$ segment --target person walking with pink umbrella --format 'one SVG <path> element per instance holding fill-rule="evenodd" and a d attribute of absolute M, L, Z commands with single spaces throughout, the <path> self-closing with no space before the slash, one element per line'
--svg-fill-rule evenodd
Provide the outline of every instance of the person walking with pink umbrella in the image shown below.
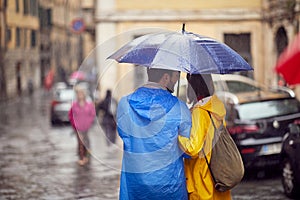
<path fill-rule="evenodd" d="M 84 86 L 83 86 L 79 84 L 75 86 L 75 90 L 77 99 L 73 103 L 71 108 L 69 112 L 69 118 L 73 128 L 76 131 L 78 144 L 78 149 L 79 159 L 78 164 L 81 165 L 85 165 L 88 161 L 88 154 L 90 146 L 89 138 L 88 136 L 88 132 L 92 125 L 95 117 L 96 115 L 95 108 L 92 102 L 88 101 L 87 98 L 87 91 Z"/>

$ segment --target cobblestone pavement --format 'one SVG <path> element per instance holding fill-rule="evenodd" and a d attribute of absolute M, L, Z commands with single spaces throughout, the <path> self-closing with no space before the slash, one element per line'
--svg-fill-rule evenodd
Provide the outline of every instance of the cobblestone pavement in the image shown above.
<path fill-rule="evenodd" d="M 23 97 L 12 102 L 0 105 L 0 184 L 0 200 L 6 200 L 15 199 L 19 200 L 40 199 L 50 200 L 73 199 L 106 200 L 114 200 L 118 199 L 119 178 L 121 159 L 121 141 L 118 139 L 117 144 L 107 148 L 105 140 L 102 131 L 96 121 L 91 131 L 89 132 L 91 141 L 91 162 L 86 166 L 82 167 L 77 164 L 77 147 L 76 138 L 72 131 L 71 127 L 67 124 L 53 127 L 49 123 L 49 96 L 41 93 L 37 93 L 32 97 Z M 289 199 L 284 196 L 279 177 L 274 177 L 255 179 L 251 178 L 244 181 L 232 191 L 233 200 L 248 200 L 252 199 L 271 200 L 280 200 Z"/>
<path fill-rule="evenodd" d="M 25 97 L 4 105 L 0 105 L 1 112 L 0 117 L 0 183 L 0 199 L 18 199 L 22 200 L 31 199 L 47 199 L 51 200 L 60 199 L 93 199 L 106 200 L 118 198 L 119 178 L 119 173 L 121 157 L 120 145 L 114 145 L 107 149 L 103 134 L 96 121 L 90 133 L 91 147 L 91 162 L 86 166 L 82 167 L 77 164 L 77 147 L 76 138 L 69 125 L 62 125 L 54 127 L 50 126 L 49 119 L 49 97 L 41 94 L 37 94 L 34 98 Z"/>

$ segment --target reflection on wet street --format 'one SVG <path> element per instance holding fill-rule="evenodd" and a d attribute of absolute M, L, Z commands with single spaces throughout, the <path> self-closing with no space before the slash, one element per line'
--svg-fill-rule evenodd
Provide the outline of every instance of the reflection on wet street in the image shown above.
<path fill-rule="evenodd" d="M 0 163 L 0 199 L 89 199 L 118 199 L 119 178 L 119 174 L 121 158 L 120 142 L 108 148 L 106 146 L 105 139 L 103 133 L 96 119 L 92 129 L 89 133 L 91 142 L 91 158 L 89 164 L 82 167 L 77 164 L 77 141 L 71 127 L 67 124 L 51 127 L 49 117 L 49 96 L 44 94 L 37 93 L 33 98 L 26 97 L 4 104 L 0 105 L 1 114 L 0 115 L 0 154 L 1 158 Z"/>

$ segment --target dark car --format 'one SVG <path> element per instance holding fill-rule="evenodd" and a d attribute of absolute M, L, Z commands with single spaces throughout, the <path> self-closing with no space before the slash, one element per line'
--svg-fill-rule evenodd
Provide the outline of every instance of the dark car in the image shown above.
<path fill-rule="evenodd" d="M 51 124 L 53 125 L 62 122 L 69 122 L 69 120 L 68 113 L 71 107 L 72 101 L 73 101 L 75 97 L 75 93 L 73 89 L 74 88 L 67 87 L 65 88 L 61 88 L 55 89 L 53 93 L 53 97 L 51 103 L 51 108 L 50 112 Z"/>
<path fill-rule="evenodd" d="M 244 163 L 246 169 L 263 169 L 269 166 L 279 168 L 279 160 L 283 137 L 286 132 L 290 123 L 300 119 L 300 105 L 296 98 L 294 93 L 291 89 L 284 87 L 268 88 L 262 86 L 250 78 L 238 75 L 212 75 L 214 83 L 216 95 L 224 102 L 227 111 L 226 120 L 227 127 L 238 147 L 241 153 Z M 187 83 L 186 79 L 180 79 L 180 86 L 179 97 L 186 102 L 186 91 Z"/>
<path fill-rule="evenodd" d="M 281 156 L 282 176 L 282 184 L 286 195 L 291 198 L 295 198 L 300 199 L 300 144 L 300 130 L 299 123 L 300 121 L 295 121 L 294 123 L 289 125 L 289 130 L 285 136 L 283 141 L 282 148 Z"/>
<path fill-rule="evenodd" d="M 244 163 L 246 169 L 252 168 L 253 169 L 265 168 L 269 166 L 274 166 L 279 167 L 280 155 L 283 138 L 288 129 L 289 124 L 293 123 L 300 120 L 300 104 L 298 100 L 286 93 L 278 93 L 263 91 L 258 91 L 258 92 L 231 94 L 229 95 L 223 94 L 225 105 L 227 109 L 227 114 L 226 119 L 227 127 L 238 147 L 242 156 Z"/>

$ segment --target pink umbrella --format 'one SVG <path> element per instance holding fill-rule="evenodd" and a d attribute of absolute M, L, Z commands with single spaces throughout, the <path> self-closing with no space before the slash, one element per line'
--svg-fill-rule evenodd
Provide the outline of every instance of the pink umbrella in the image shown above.
<path fill-rule="evenodd" d="M 83 80 L 85 80 L 86 76 L 86 74 L 82 71 L 77 71 L 73 72 L 70 76 L 70 79 Z"/>

